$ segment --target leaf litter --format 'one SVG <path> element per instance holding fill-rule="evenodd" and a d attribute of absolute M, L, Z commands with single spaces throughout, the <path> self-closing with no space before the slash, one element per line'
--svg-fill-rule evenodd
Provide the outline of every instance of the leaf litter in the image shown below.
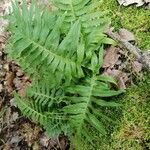
<path fill-rule="evenodd" d="M 142 5 L 150 3 L 150 0 L 117 0 L 120 5 L 128 6 L 134 4 L 136 4 L 137 7 L 142 6 Z"/>

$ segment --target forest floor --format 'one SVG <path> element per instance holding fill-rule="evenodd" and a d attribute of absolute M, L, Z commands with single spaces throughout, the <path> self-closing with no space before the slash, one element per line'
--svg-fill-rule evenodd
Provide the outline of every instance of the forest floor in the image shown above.
<path fill-rule="evenodd" d="M 116 121 L 116 124 L 108 125 L 106 121 L 106 125 L 108 132 L 108 137 L 102 137 L 93 131 L 90 132 L 95 138 L 94 142 L 95 150 L 150 150 L 150 109 L 150 75 L 146 71 L 142 69 L 142 65 L 136 58 L 120 45 L 116 46 L 107 46 L 105 53 L 103 67 L 102 69 L 104 73 L 112 76 L 118 80 L 118 88 L 123 89 L 127 89 L 127 92 L 123 95 L 115 98 L 115 100 L 123 104 L 123 108 L 116 110 L 104 110 L 108 115 Z M 16 106 L 13 96 L 13 90 L 18 91 L 21 95 L 24 91 L 25 87 L 30 81 L 29 79 L 19 67 L 19 66 L 8 58 L 6 52 L 6 42 L 10 35 L 5 28 L 7 25 L 7 21 L 0 19 L 0 149 L 5 150 L 27 150 L 31 149 L 36 150 L 65 150 L 69 149 L 70 142 L 64 135 L 60 135 L 57 139 L 52 139 L 47 137 L 43 129 L 26 118 L 22 116 L 19 110 Z M 126 7 L 120 7 L 115 0 L 106 0 L 100 7 L 100 10 L 109 10 L 108 14 L 112 20 L 112 25 L 119 34 L 135 45 L 139 47 L 144 51 L 150 50 L 150 11 L 143 6 L 139 8 L 134 6 Z M 10 5 L 10 0 L 0 2 L 0 16 L 4 16 L 7 12 Z M 93 150 L 93 148 L 88 144 L 84 143 L 79 150 Z M 76 148 L 76 142 L 72 140 L 71 149 Z"/>

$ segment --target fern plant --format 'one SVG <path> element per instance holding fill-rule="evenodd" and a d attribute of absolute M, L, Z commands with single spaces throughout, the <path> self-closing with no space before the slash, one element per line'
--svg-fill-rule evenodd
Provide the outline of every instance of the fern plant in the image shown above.
<path fill-rule="evenodd" d="M 9 57 L 17 62 L 26 72 L 30 76 L 32 83 L 27 89 L 24 97 L 21 97 L 17 94 L 15 94 L 17 105 L 25 116 L 42 125 L 50 136 L 58 136 L 62 131 L 68 135 L 72 135 L 75 134 L 80 140 L 85 138 L 90 142 L 92 139 L 92 135 L 87 134 L 90 126 L 98 130 L 100 133 L 105 134 L 105 128 L 101 120 L 103 118 L 110 122 L 111 119 L 99 112 L 98 108 L 107 107 L 116 107 L 121 106 L 114 102 L 109 101 L 107 97 L 115 96 L 123 92 L 114 90 L 113 90 L 111 85 L 116 83 L 110 76 L 99 75 L 99 70 L 103 62 L 103 48 L 105 44 L 111 44 L 115 43 L 104 34 L 104 30 L 109 24 L 109 20 L 103 13 L 96 11 L 97 4 L 89 0 L 53 0 L 53 2 L 57 8 L 57 9 L 51 12 L 42 9 L 37 5 L 35 0 L 33 0 L 30 6 L 28 7 L 26 2 L 20 7 L 17 2 L 13 3 L 13 12 L 8 18 L 10 22 L 9 29 L 12 34 L 8 42 L 8 50 L 7 50 Z"/>

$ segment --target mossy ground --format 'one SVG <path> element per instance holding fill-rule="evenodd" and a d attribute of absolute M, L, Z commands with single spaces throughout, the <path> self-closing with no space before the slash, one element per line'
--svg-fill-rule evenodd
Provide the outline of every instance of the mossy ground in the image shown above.
<path fill-rule="evenodd" d="M 149 10 L 142 6 L 137 8 L 135 5 L 129 6 L 128 7 L 120 6 L 119 5 L 117 2 L 117 0 L 104 0 L 104 1 L 100 6 L 100 10 L 110 11 L 108 13 L 108 14 L 112 21 L 112 26 L 117 30 L 121 28 L 123 28 L 127 29 L 132 32 L 135 35 L 136 39 L 138 45 L 141 49 L 146 50 L 150 49 L 150 8 Z"/>
<path fill-rule="evenodd" d="M 118 101 L 124 105 L 120 108 L 122 109 L 110 110 L 106 112 L 111 115 L 109 116 L 115 120 L 116 120 L 116 124 L 110 124 L 106 121 L 106 127 L 108 131 L 108 136 L 104 137 L 100 135 L 95 131 L 91 131 L 91 134 L 93 134 L 95 140 L 93 142 L 94 148 L 89 144 L 78 145 L 77 150 L 146 150 L 150 149 L 150 125 L 149 127 L 150 121 L 150 76 L 146 74 L 146 78 L 144 82 L 140 82 L 138 85 L 130 87 L 124 95 L 117 98 L 117 102 Z M 108 14 L 112 21 L 112 25 L 116 30 L 120 30 L 118 29 L 123 28 L 130 30 L 135 35 L 137 44 L 142 50 L 146 50 L 150 49 L 150 10 L 143 7 L 130 6 L 128 7 L 119 6 L 116 0 L 105 0 L 99 8 L 102 10 L 109 11 Z"/>
<path fill-rule="evenodd" d="M 149 150 L 150 148 L 150 125 L 149 127 L 150 121 L 150 77 L 143 82 L 142 82 L 135 86 L 135 85 L 129 88 L 125 94 L 119 97 L 118 97 L 116 101 L 120 102 L 122 105 L 122 107 L 115 110 L 106 109 L 108 110 L 106 110 L 110 117 L 116 121 L 116 124 L 106 122 L 106 128 L 108 131 L 108 135 L 106 136 L 105 137 L 99 134 L 98 135 L 96 131 L 91 131 L 91 134 L 93 134 L 94 140 L 93 142 L 94 148 L 91 143 L 87 144 L 88 143 L 83 143 L 83 145 L 81 145 L 75 144 L 78 145 L 78 148 L 74 150 Z"/>

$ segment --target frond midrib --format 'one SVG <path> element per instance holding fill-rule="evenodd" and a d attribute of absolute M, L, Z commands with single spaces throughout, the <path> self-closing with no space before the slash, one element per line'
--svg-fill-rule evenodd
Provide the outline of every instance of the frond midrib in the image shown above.
<path fill-rule="evenodd" d="M 24 101 L 17 99 L 17 102 L 19 102 L 18 105 L 19 108 L 19 103 L 22 103 L 23 106 L 26 106 L 24 107 L 31 111 L 38 115 L 39 116 L 43 117 L 43 118 L 47 119 L 47 116 L 36 111 L 25 103 Z M 21 107 L 20 109 L 22 109 Z"/>
<path fill-rule="evenodd" d="M 73 59 L 69 59 L 57 54 L 53 52 L 49 49 L 45 48 L 42 44 L 41 46 L 38 42 L 36 42 L 29 37 L 25 35 L 22 33 L 20 34 L 24 37 L 21 38 L 26 39 L 31 42 L 31 44 L 37 45 L 37 47 L 38 47 L 49 53 L 51 55 L 55 57 L 53 58 L 57 58 L 61 61 L 65 62 L 65 64 L 71 64 L 71 63 L 78 67 L 79 67 L 83 66 L 77 62 L 73 61 L 71 60 Z"/>
<path fill-rule="evenodd" d="M 88 113 L 88 109 L 90 105 L 91 101 L 92 94 L 95 83 L 95 75 L 93 75 L 91 79 L 90 85 L 91 85 L 90 91 L 89 92 L 89 96 L 87 96 L 88 98 L 87 104 L 85 110 L 86 111 L 82 114 L 83 116 L 82 120 L 80 124 L 80 129 L 78 130 L 82 130 L 82 127 L 84 123 L 84 119 L 86 118 L 86 114 Z"/>
<path fill-rule="evenodd" d="M 47 97 L 45 98 L 56 100 L 56 98 L 48 95 L 37 92 L 33 91 L 29 92 L 34 95 L 37 95 L 41 97 Z"/>
<path fill-rule="evenodd" d="M 74 19 L 76 19 L 75 10 L 74 9 L 72 0 L 71 1 L 71 3 L 70 4 L 73 15 Z"/>
<path fill-rule="evenodd" d="M 31 42 L 39 47 L 40 47 L 55 57 L 60 58 L 59 60 L 62 60 L 66 63 L 70 63 L 70 62 L 74 64 L 75 64 L 75 65 L 80 67 L 80 65 L 79 64 L 74 62 L 73 60 L 72 62 L 72 59 L 65 58 L 60 55 L 59 55 L 55 53 L 54 53 L 48 49 L 36 42 L 30 38 L 28 36 L 28 38 Z"/>

